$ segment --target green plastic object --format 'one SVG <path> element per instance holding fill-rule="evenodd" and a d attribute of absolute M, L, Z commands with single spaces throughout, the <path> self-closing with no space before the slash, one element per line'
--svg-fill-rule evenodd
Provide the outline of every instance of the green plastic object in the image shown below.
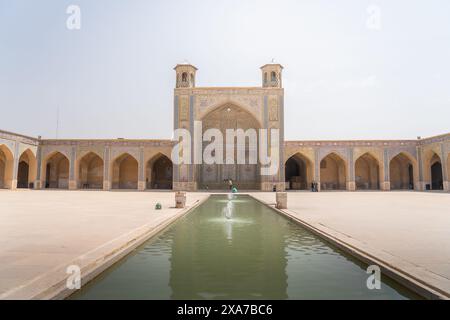
<path fill-rule="evenodd" d="M 235 187 L 232 188 L 232 193 L 237 193 L 238 191 L 239 190 Z"/>
<path fill-rule="evenodd" d="M 161 210 L 162 209 L 162 205 L 159 203 L 158 202 L 155 206 L 156 211 L 157 210 Z"/>

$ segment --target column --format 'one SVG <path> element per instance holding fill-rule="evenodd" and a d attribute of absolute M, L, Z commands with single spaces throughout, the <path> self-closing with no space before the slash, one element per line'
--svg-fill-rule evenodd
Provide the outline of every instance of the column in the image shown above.
<path fill-rule="evenodd" d="M 350 191 L 354 191 L 356 190 L 355 173 L 355 164 L 353 158 L 353 148 L 351 147 L 347 149 L 348 157 L 348 173 L 347 190 Z"/>
<path fill-rule="evenodd" d="M 18 170 L 19 160 L 20 155 L 19 154 L 19 142 L 16 141 L 14 145 L 13 164 L 13 170 L 12 175 L 10 188 L 13 190 L 17 189 Z"/>
<path fill-rule="evenodd" d="M 390 166 L 388 149 L 386 148 L 385 147 L 383 156 L 384 170 L 384 177 L 383 181 L 381 185 L 381 190 L 386 191 L 390 191 L 390 171 L 389 164 Z"/>
<path fill-rule="evenodd" d="M 37 148 L 37 152 L 36 157 L 37 162 L 36 171 L 37 169 L 36 175 L 36 179 L 34 184 L 34 188 L 37 189 L 41 189 L 43 186 L 43 182 L 41 177 L 42 173 L 42 148 L 39 140 L 39 144 Z"/>
<path fill-rule="evenodd" d="M 186 185 L 188 191 L 196 191 L 197 189 L 196 175 L 195 168 L 194 155 L 195 151 L 194 146 L 194 140 L 196 139 L 195 134 L 194 126 L 195 116 L 195 107 L 194 109 L 195 98 L 192 94 L 189 97 L 189 117 L 190 121 L 191 143 L 191 163 L 188 167 L 188 173 L 189 171 L 187 187 Z"/>
<path fill-rule="evenodd" d="M 419 174 L 418 190 L 422 191 L 426 190 L 426 181 L 424 181 L 424 167 L 422 154 L 422 150 L 420 146 L 416 146 L 418 162 Z"/>
<path fill-rule="evenodd" d="M 180 183 L 179 172 L 180 174 L 180 166 L 175 163 L 173 163 L 173 180 L 172 184 L 173 186 L 173 190 L 181 190 Z M 179 121 L 178 102 L 179 100 L 177 95 L 175 95 L 174 98 L 173 113 L 174 115 L 173 120 L 174 120 L 173 127 L 174 132 L 179 126 Z M 171 159 L 174 161 L 178 162 L 178 160 L 176 159 Z"/>
<path fill-rule="evenodd" d="M 70 154 L 70 158 L 69 175 L 69 190 L 73 190 L 77 189 L 77 184 L 75 172 L 76 164 L 76 147 L 74 146 L 72 146 Z"/>
<path fill-rule="evenodd" d="M 273 189 L 272 184 L 268 176 L 262 175 L 261 174 L 261 166 L 258 166 L 258 173 L 260 177 L 261 191 L 272 191 Z M 263 98 L 263 128 L 267 130 L 269 129 L 268 105 L 268 98 L 266 94 Z M 267 146 L 268 144 L 268 149 L 269 147 L 270 141 L 268 141 Z M 259 144 L 258 148 L 261 148 L 261 144 Z M 259 158 L 259 151 L 258 153 L 258 160 Z M 267 134 L 268 138 L 269 134 Z M 265 151 L 268 152 L 269 150 Z"/>
<path fill-rule="evenodd" d="M 104 158 L 103 156 L 104 161 L 104 165 L 103 182 L 103 190 L 105 190 L 107 191 L 111 189 L 111 183 L 110 178 L 111 180 L 110 173 L 110 146 L 105 146 L 104 151 Z"/>
<path fill-rule="evenodd" d="M 450 187 L 449 174 L 447 166 L 448 164 L 447 153 L 445 152 L 444 143 L 441 143 L 440 148 L 441 146 L 441 154 L 442 164 L 443 184 L 443 189 L 446 191 L 450 191 Z"/>
<path fill-rule="evenodd" d="M 317 188 L 319 192 L 321 190 L 320 173 L 320 155 L 319 148 L 315 148 L 314 163 L 314 173 L 313 182 L 314 180 L 317 184 Z"/>
<path fill-rule="evenodd" d="M 279 145 L 279 180 L 279 184 L 277 187 L 277 191 L 285 191 L 285 170 L 284 147 L 284 96 L 279 96 L 279 109 L 278 107 L 279 113 L 279 126 L 280 130 Z"/>
<path fill-rule="evenodd" d="M 144 148 L 140 146 L 139 153 L 138 172 L 138 189 L 139 191 L 143 191 L 146 189 L 145 172 L 144 153 Z"/>

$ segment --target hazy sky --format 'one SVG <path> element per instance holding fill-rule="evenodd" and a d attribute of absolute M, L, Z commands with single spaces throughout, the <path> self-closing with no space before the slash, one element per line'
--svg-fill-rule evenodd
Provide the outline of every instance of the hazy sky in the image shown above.
<path fill-rule="evenodd" d="M 376 0 L 247 1 L 243 0 L 210 1 L 88 0 L 84 1 L 42 0 L 0 0 L 0 129 L 52 139 L 56 134 L 56 114 L 59 106 L 59 138 L 170 138 L 172 130 L 174 73 L 173 66 L 186 59 L 198 67 L 197 86 L 261 86 L 260 66 L 274 59 L 285 66 L 283 78 L 285 91 L 285 123 L 287 139 L 389 139 L 436 135 L 450 131 L 450 1 Z M 71 3 L 81 8 L 81 30 L 71 30 L 66 28 L 67 8 Z"/>

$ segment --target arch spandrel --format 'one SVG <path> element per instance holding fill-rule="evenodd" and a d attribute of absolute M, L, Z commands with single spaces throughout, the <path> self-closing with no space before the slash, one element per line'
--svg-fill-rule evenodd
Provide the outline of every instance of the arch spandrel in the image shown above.
<path fill-rule="evenodd" d="M 92 153 L 96 155 L 102 159 L 103 161 L 104 155 L 104 146 L 98 146 L 100 147 L 95 147 L 85 148 L 85 147 L 77 149 L 77 160 L 81 160 L 84 157 L 90 153 Z"/>
<path fill-rule="evenodd" d="M 285 152 L 284 156 L 284 160 L 287 161 L 287 159 L 288 159 L 294 156 L 299 155 L 307 160 L 312 164 L 314 164 L 314 150 L 312 149 L 300 149 L 296 148 L 298 149 L 292 149 Z"/>
<path fill-rule="evenodd" d="M 215 108 L 208 113 L 201 119 L 203 123 L 203 129 L 204 131 L 209 128 L 213 128 L 222 130 L 225 138 L 225 129 L 247 129 L 251 128 L 256 129 L 261 128 L 261 125 L 256 117 L 247 110 L 238 106 L 231 104 L 225 104 Z M 230 112 L 230 115 L 227 114 Z"/>
<path fill-rule="evenodd" d="M 35 158 L 37 157 L 37 146 L 31 146 L 26 144 L 22 144 L 22 142 L 19 146 L 19 156 L 28 150 L 32 153 Z"/>
<path fill-rule="evenodd" d="M 199 104 L 196 107 L 196 120 L 202 120 L 215 111 L 223 107 L 228 106 L 233 106 L 248 112 L 258 121 L 259 128 L 263 128 L 264 110 L 263 105 L 262 107 L 261 97 L 258 96 L 254 98 L 242 101 L 242 99 L 230 99 L 229 97 L 221 98 L 212 97 L 208 98 L 202 103 L 202 98 L 197 97 L 196 100 L 200 100 Z"/>
<path fill-rule="evenodd" d="M 349 161 L 348 156 L 348 150 L 344 148 L 320 148 L 319 151 L 319 155 L 318 159 L 319 163 L 326 157 L 331 154 L 335 154 L 339 156 L 345 163 L 347 167 Z"/>
<path fill-rule="evenodd" d="M 355 162 L 360 158 L 366 154 L 370 155 L 374 158 L 379 162 L 380 166 L 384 163 L 383 158 L 383 149 L 379 148 L 354 148 L 353 151 L 353 161 Z"/>
<path fill-rule="evenodd" d="M 0 139 L 0 147 L 2 146 L 8 150 L 11 154 L 14 154 L 14 142 L 10 141 L 11 140 Z"/>
<path fill-rule="evenodd" d="M 434 143 L 434 144 L 423 146 L 422 151 L 422 153 L 424 160 L 426 159 L 430 160 L 433 155 L 433 154 L 437 154 L 440 158 L 441 154 L 441 149 L 440 144 Z"/>
<path fill-rule="evenodd" d="M 417 160 L 416 156 L 410 153 L 410 152 L 406 150 L 402 150 L 400 151 L 390 152 L 389 155 L 389 162 L 390 162 L 395 158 L 400 155 L 402 155 L 409 159 L 415 167 L 417 164 Z"/>
<path fill-rule="evenodd" d="M 146 150 L 144 152 L 144 163 L 148 163 L 149 161 L 153 161 L 160 157 L 161 156 L 165 156 L 169 159 L 172 160 L 171 157 L 171 149 L 158 149 L 160 148 L 156 149 Z"/>
<path fill-rule="evenodd" d="M 44 146 L 42 152 L 42 159 L 44 159 L 46 161 L 54 155 L 58 153 L 60 153 L 70 160 L 71 156 L 70 158 L 71 151 L 70 147 L 50 146 Z"/>
<path fill-rule="evenodd" d="M 112 162 L 114 161 L 122 155 L 124 154 L 128 154 L 134 158 L 139 162 L 140 156 L 139 157 L 140 151 L 138 147 L 112 147 L 111 150 L 111 154 L 110 161 Z"/>

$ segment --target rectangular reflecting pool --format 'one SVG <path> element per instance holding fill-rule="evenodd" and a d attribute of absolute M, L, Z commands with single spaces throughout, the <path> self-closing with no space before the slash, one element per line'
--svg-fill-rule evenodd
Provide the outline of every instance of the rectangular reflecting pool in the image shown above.
<path fill-rule="evenodd" d="M 296 223 L 280 215 L 272 209 L 245 195 L 234 196 L 231 200 L 225 195 L 212 195 L 208 200 L 155 237 L 148 241 L 75 293 L 68 299 L 421 299 L 417 295 L 390 279 L 382 275 L 381 289 L 368 290 L 366 283 L 369 276 L 366 272 L 366 265 L 325 242 Z"/>

